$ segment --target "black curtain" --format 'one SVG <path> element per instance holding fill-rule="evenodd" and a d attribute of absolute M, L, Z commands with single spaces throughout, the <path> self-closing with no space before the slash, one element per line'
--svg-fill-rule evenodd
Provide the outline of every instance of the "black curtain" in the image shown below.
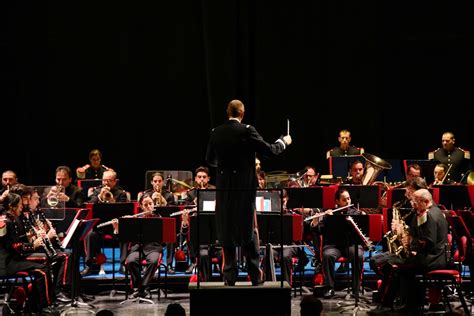
<path fill-rule="evenodd" d="M 192 170 L 203 163 L 209 131 L 225 120 L 225 106 L 231 99 L 240 98 L 246 105 L 246 122 L 254 125 L 269 142 L 286 132 L 286 118 L 290 119 L 294 144 L 282 156 L 272 160 L 261 159 L 265 171 L 284 170 L 295 172 L 307 164 L 315 165 L 319 172 L 327 172 L 326 151 L 337 145 L 338 131 L 345 128 L 352 132 L 353 144 L 385 159 L 426 158 L 428 152 L 440 146 L 442 133 L 449 130 L 455 133 L 458 145 L 473 150 L 473 120 L 468 114 L 473 103 L 473 41 L 472 2 L 437 3 L 427 2 L 405 3 L 334 1 L 314 1 L 271 3 L 267 1 L 184 1 L 79 1 L 73 2 L 5 1 L 1 4 L 0 73 L 3 139 L 0 170 L 14 169 L 25 184 L 50 184 L 54 182 L 54 170 L 59 165 L 79 166 L 85 164 L 90 149 L 99 148 L 104 154 L 103 164 L 116 169 L 124 187 L 134 194 L 143 188 L 145 171 L 155 169 Z"/>

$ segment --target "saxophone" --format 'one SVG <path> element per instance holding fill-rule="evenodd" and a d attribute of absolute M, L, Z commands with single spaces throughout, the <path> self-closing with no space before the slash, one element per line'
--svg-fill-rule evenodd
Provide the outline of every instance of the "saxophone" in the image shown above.
<path fill-rule="evenodd" d="M 395 226 L 402 227 L 402 231 L 397 234 L 397 232 L 393 230 L 389 231 L 385 236 L 387 240 L 388 251 L 393 254 L 401 258 L 407 258 L 410 253 L 410 249 L 403 245 L 402 239 L 409 234 L 408 227 L 405 222 L 403 217 L 400 216 L 399 205 L 402 203 L 398 202 L 392 206 L 392 222 Z"/>

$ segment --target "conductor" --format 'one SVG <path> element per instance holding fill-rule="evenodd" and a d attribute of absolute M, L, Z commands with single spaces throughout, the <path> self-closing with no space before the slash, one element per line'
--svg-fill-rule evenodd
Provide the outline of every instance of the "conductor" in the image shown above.
<path fill-rule="evenodd" d="M 255 204 L 257 181 L 255 163 L 256 154 L 269 157 L 281 154 L 292 141 L 290 135 L 282 136 L 272 144 L 266 142 L 253 126 L 241 123 L 245 112 L 244 104 L 239 100 L 231 100 L 227 107 L 228 121 L 213 129 L 209 141 L 206 155 L 206 159 L 209 165 L 216 168 L 216 186 L 218 190 L 216 194 L 216 231 L 218 240 L 222 246 L 224 254 L 223 265 L 223 276 L 225 285 L 234 287 L 238 274 L 236 255 L 236 246 L 241 246 L 247 262 L 248 273 L 253 286 L 263 284 L 262 273 L 259 268 L 259 251 Z"/>

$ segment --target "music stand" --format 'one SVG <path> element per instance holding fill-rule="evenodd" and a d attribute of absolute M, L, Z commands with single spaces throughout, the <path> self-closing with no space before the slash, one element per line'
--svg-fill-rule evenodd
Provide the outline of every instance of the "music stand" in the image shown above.
<path fill-rule="evenodd" d="M 377 208 L 379 204 L 380 187 L 376 185 L 340 185 L 339 188 L 344 189 L 348 191 L 350 195 L 352 203 L 354 203 L 357 207 L 362 208 Z"/>
<path fill-rule="evenodd" d="M 142 293 L 141 271 L 142 265 L 141 267 L 143 248 L 143 244 L 146 243 L 155 242 L 159 243 L 168 242 L 163 236 L 167 236 L 168 234 L 169 227 L 166 226 L 166 223 L 171 222 L 168 218 L 166 222 L 165 219 L 157 217 L 151 218 L 119 218 L 119 241 L 126 243 L 130 242 L 139 244 L 139 256 L 138 267 L 139 271 L 138 278 L 138 285 L 139 293 Z M 145 302 L 155 304 L 152 300 L 140 297 L 135 298 L 136 303 Z M 128 300 L 126 300 L 120 303 L 122 304 Z"/>
<path fill-rule="evenodd" d="M 362 155 L 350 155 L 346 156 L 332 156 L 328 158 L 329 168 L 329 174 L 333 175 L 335 177 L 341 177 L 345 179 L 348 176 L 351 164 L 355 161 L 358 160 L 364 163 L 365 159 Z"/>
<path fill-rule="evenodd" d="M 61 312 L 61 315 L 65 315 L 70 312 L 75 313 L 78 309 L 95 314 L 93 305 L 79 301 L 80 276 L 79 269 L 79 244 L 98 222 L 98 219 L 81 219 L 87 217 L 88 209 L 83 209 L 78 211 L 75 218 L 68 229 L 66 237 L 62 240 L 62 247 L 65 248 L 71 244 L 73 249 L 71 253 L 71 260 L 73 260 L 72 278 L 71 299 L 71 303 L 64 305 L 70 307 Z"/>
<path fill-rule="evenodd" d="M 365 303 L 360 303 L 359 290 L 360 286 L 355 287 L 357 277 L 360 277 L 355 272 L 355 267 L 359 265 L 359 260 L 358 251 L 359 245 L 363 244 L 362 238 L 347 219 L 347 216 L 343 215 L 335 215 L 331 216 L 326 216 L 325 221 L 325 232 L 331 232 L 331 234 L 326 234 L 326 244 L 331 244 L 344 247 L 354 247 L 354 261 L 352 267 L 352 285 L 353 289 L 354 303 L 342 304 L 342 311 L 347 311 L 353 309 L 353 314 L 356 314 L 360 310 L 370 310 L 369 306 Z M 366 215 L 350 215 L 357 224 L 361 231 L 365 233 L 369 232 L 369 217 Z"/>
<path fill-rule="evenodd" d="M 420 166 L 421 170 L 421 177 L 425 179 L 426 183 L 431 184 L 434 180 L 434 173 L 433 175 L 434 168 L 438 163 L 439 162 L 435 160 L 431 160 L 421 159 L 415 160 L 405 159 L 407 160 L 403 160 L 403 162 L 405 174 L 407 174 L 407 169 L 409 165 L 413 164 L 417 164 Z"/>
<path fill-rule="evenodd" d="M 437 185 L 433 188 L 439 188 L 439 204 L 443 205 L 447 208 L 453 210 L 468 208 L 472 207 L 470 196 L 466 185 Z"/>

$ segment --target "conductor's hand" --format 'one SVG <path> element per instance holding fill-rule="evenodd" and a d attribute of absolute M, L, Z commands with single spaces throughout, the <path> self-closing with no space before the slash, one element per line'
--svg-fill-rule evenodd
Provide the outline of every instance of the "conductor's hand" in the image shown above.
<path fill-rule="evenodd" d="M 291 144 L 292 143 L 292 139 L 290 135 L 285 135 L 287 136 L 283 136 L 283 140 L 287 146 Z"/>

